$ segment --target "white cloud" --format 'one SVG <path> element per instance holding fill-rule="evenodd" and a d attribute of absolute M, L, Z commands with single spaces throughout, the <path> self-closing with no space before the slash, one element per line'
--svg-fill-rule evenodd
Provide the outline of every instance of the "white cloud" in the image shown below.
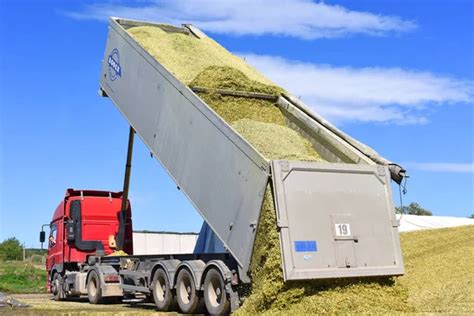
<path fill-rule="evenodd" d="M 405 32 L 417 28 L 416 22 L 401 19 L 400 17 L 382 15 L 366 12 L 349 10 L 341 6 L 315 2 L 308 0 L 284 0 L 276 2 L 271 0 L 228 0 L 224 1 L 212 0 L 191 0 L 187 1 L 165 0 L 161 1 L 155 0 L 132 6 L 123 5 L 119 2 L 105 2 L 101 4 L 87 5 L 83 11 L 67 14 L 75 18 L 82 19 L 103 19 L 109 16 L 114 16 L 163 22 L 172 24 L 191 23 L 204 30 L 219 33 L 239 35 L 258 35 L 269 34 L 309 39 L 338 37 L 354 34 L 383 35 L 390 32 Z"/>
<path fill-rule="evenodd" d="M 474 163 L 407 163 L 403 165 L 408 169 L 412 169 L 424 171 L 435 172 L 461 173 L 474 173 Z"/>
<path fill-rule="evenodd" d="M 401 124 L 425 123 L 432 105 L 462 103 L 474 103 L 474 82 L 466 81 L 425 72 L 406 70 L 395 68 L 367 68 L 335 67 L 289 60 L 278 57 L 249 54 L 239 54 L 267 76 L 293 94 L 300 97 L 307 104 L 324 116 L 335 121 L 353 120 L 367 122 L 371 121 L 382 122 L 395 122 Z"/>

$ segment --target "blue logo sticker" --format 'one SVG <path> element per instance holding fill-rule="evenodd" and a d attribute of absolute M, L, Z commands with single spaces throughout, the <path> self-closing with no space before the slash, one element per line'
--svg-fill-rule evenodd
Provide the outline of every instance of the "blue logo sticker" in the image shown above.
<path fill-rule="evenodd" d="M 119 52 L 117 48 L 114 48 L 110 54 L 108 58 L 108 68 L 109 76 L 112 81 L 116 80 L 119 76 L 120 78 L 122 73 L 121 74 L 120 57 Z"/>
<path fill-rule="evenodd" d="M 300 240 L 298 241 L 294 241 L 295 249 L 296 252 L 317 252 L 317 244 L 315 240 Z"/>

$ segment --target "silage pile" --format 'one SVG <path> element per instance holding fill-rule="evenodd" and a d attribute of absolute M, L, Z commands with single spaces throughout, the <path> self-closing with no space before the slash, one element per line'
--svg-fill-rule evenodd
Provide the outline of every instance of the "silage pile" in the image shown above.
<path fill-rule="evenodd" d="M 198 39 L 181 33 L 168 33 L 156 27 L 133 27 L 128 31 L 145 49 L 185 84 L 210 89 L 205 93 L 198 93 L 201 98 L 267 159 L 284 159 L 314 161 L 322 160 L 310 142 L 297 132 L 286 126 L 285 118 L 280 110 L 272 101 L 259 99 L 230 96 L 225 96 L 216 92 L 215 89 L 254 92 L 277 95 L 282 91 L 241 59 L 233 55 L 209 38 Z M 399 279 L 342 280 L 327 282 L 300 282 L 284 283 L 282 276 L 280 250 L 273 202 L 272 187 L 268 185 L 261 213 L 251 265 L 252 288 L 243 305 L 238 311 L 239 314 L 269 313 L 282 311 L 300 314 L 317 313 L 375 313 L 399 311 L 404 312 L 423 311 L 424 300 L 414 300 L 413 287 L 420 284 L 423 277 L 420 267 L 411 268 L 407 262 L 407 276 Z M 450 309 L 438 309 L 446 312 Z M 464 309 L 452 309 L 459 312 Z"/>
<path fill-rule="evenodd" d="M 281 261 L 279 253 L 271 249 L 279 244 L 278 235 L 274 228 L 274 214 L 271 196 L 268 192 L 262 212 L 267 212 L 267 216 L 263 215 L 256 242 L 255 252 L 252 264 L 253 289 L 251 294 L 236 314 L 284 313 L 297 315 L 310 314 L 351 314 L 408 313 L 416 312 L 429 313 L 433 312 L 446 313 L 474 313 L 474 226 L 469 226 L 413 232 L 401 234 L 401 242 L 405 263 L 405 275 L 395 279 L 363 280 L 339 280 L 323 282 L 301 282 L 284 284 L 281 275 Z"/>
<path fill-rule="evenodd" d="M 461 313 L 474 314 L 474 225 L 451 228 L 435 229 L 405 233 L 401 233 L 401 241 L 405 264 L 406 274 L 397 280 L 397 283 L 409 289 L 408 305 L 418 312 Z"/>

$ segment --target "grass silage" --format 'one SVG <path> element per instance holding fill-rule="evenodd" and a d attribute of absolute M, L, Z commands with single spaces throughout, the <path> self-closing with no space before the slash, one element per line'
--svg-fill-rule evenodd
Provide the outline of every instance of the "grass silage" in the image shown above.
<path fill-rule="evenodd" d="M 273 160 L 279 159 L 307 161 L 320 161 L 321 158 L 309 141 L 300 135 L 295 131 L 285 126 L 270 123 L 260 122 L 253 120 L 244 118 L 236 121 L 230 125 L 258 150 L 266 159 Z"/>
<path fill-rule="evenodd" d="M 272 83 L 266 78 L 242 59 L 230 53 L 223 47 L 210 38 L 204 38 L 198 39 L 192 35 L 188 35 L 181 33 L 171 33 L 154 26 L 141 26 L 128 29 L 128 33 L 148 52 L 185 84 L 189 84 L 196 76 L 210 66 L 227 66 L 239 70 L 252 80 L 271 85 Z"/>
<path fill-rule="evenodd" d="M 236 314 L 268 314 L 284 312 L 288 314 L 347 314 L 352 313 L 371 314 L 399 312 L 404 313 L 420 312 L 427 313 L 437 312 L 442 313 L 474 313 L 474 247 L 474 226 L 469 226 L 413 232 L 401 234 L 401 243 L 405 261 L 405 276 L 391 279 L 368 279 L 338 280 L 310 282 L 283 283 L 281 275 L 281 262 L 279 251 L 274 251 L 270 248 L 278 247 L 278 235 L 275 229 L 272 205 L 264 205 L 262 212 L 268 212 L 268 215 L 262 214 L 261 230 L 257 236 L 256 251 L 252 265 L 253 288 L 252 293 Z"/>
<path fill-rule="evenodd" d="M 282 89 L 278 87 L 261 83 L 250 79 L 242 72 L 230 67 L 210 66 L 196 76 L 190 85 L 208 88 L 211 92 L 199 93 L 200 97 L 244 138 L 258 150 L 268 160 L 279 159 L 314 161 L 319 161 L 321 158 L 309 141 L 297 132 L 286 126 L 285 117 L 279 108 L 271 101 L 263 99 L 231 96 L 225 96 L 212 91 L 217 89 L 264 93 L 278 96 Z"/>
<path fill-rule="evenodd" d="M 252 288 L 238 314 L 273 313 L 285 312 L 298 314 L 321 313 L 375 313 L 398 312 L 474 312 L 474 231 L 473 227 L 402 234 L 402 245 L 406 262 L 406 275 L 398 278 L 344 279 L 328 281 L 283 282 L 280 251 L 271 184 L 268 185 L 261 213 L 250 269 L 252 280 Z M 190 35 L 166 32 L 156 27 L 144 26 L 128 29 L 129 33 L 153 56 L 185 84 L 211 89 L 207 93 L 197 93 L 208 105 L 256 148 L 266 159 L 283 159 L 321 161 L 320 156 L 303 136 L 286 126 L 284 115 L 272 101 L 222 95 L 212 91 L 216 89 L 256 92 L 278 95 L 282 90 L 240 59 L 209 38 L 198 39 Z"/>
<path fill-rule="evenodd" d="M 408 288 L 409 292 L 408 304 L 418 312 L 463 313 L 474 313 L 474 225 L 450 228 L 401 233 L 401 242 L 405 263 L 406 275 L 397 279 L 397 283 Z"/>

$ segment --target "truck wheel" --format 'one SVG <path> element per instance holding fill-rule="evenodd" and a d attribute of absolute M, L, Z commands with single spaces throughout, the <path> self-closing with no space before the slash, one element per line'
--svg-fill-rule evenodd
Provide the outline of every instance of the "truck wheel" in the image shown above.
<path fill-rule="evenodd" d="M 170 283 L 166 273 L 163 269 L 159 268 L 154 274 L 152 291 L 153 293 L 153 298 L 158 311 L 169 311 L 172 306 L 174 298 L 170 288 Z"/>
<path fill-rule="evenodd" d="M 100 304 L 102 301 L 102 292 L 100 284 L 100 280 L 99 277 L 95 271 L 91 271 L 88 278 L 87 286 L 88 298 L 90 303 L 93 304 Z"/>
<path fill-rule="evenodd" d="M 177 278 L 176 289 L 176 295 L 177 301 L 181 311 L 186 314 L 191 314 L 195 313 L 199 305 L 200 300 L 197 293 L 193 277 L 190 272 L 186 269 L 182 269 L 179 273 Z"/>
<path fill-rule="evenodd" d="M 207 310 L 210 315 L 225 315 L 229 314 L 230 310 L 230 303 L 226 293 L 225 284 L 224 280 L 220 272 L 216 268 L 211 268 L 207 273 L 204 282 L 204 299 Z"/>
<path fill-rule="evenodd" d="M 62 285 L 62 276 L 58 273 L 56 272 L 53 277 L 51 285 L 51 292 L 53 295 L 53 299 L 57 301 L 60 301 L 64 299 L 64 293 Z"/>

